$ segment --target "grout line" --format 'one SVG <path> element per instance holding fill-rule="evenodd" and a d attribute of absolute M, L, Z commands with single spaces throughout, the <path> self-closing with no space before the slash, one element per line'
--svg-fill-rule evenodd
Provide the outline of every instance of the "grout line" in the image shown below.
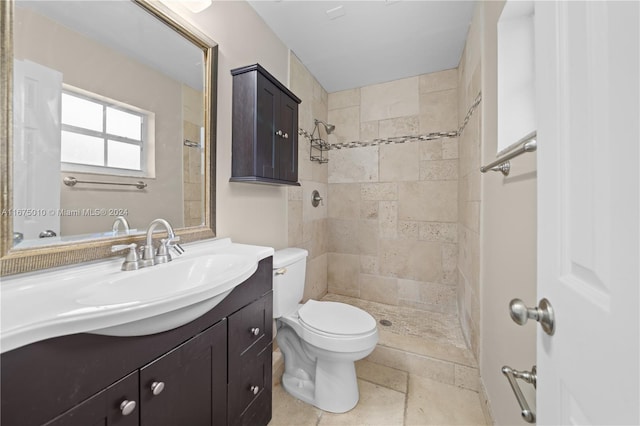
<path fill-rule="evenodd" d="M 408 402 L 409 400 L 409 390 L 410 386 L 411 374 L 407 372 L 407 379 L 405 396 L 405 400 L 403 418 L 403 425 L 406 425 L 407 421 Z"/>

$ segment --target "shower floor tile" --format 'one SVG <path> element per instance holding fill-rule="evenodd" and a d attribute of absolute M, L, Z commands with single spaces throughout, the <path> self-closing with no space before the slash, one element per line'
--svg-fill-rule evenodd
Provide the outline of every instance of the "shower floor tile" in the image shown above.
<path fill-rule="evenodd" d="M 388 332 L 396 335 L 417 337 L 421 340 L 426 340 L 456 347 L 460 349 L 467 350 L 457 316 L 453 315 L 426 311 L 400 306 L 395 306 L 334 294 L 328 294 L 321 300 L 343 302 L 360 308 L 368 312 L 377 320 L 379 332 Z M 386 326 L 381 324 L 382 320 L 390 321 L 392 325 Z"/>

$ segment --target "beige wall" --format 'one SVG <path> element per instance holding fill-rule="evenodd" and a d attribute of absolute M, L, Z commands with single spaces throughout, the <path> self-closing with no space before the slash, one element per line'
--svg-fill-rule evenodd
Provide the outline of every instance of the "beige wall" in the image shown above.
<path fill-rule="evenodd" d="M 302 135 L 299 138 L 299 180 L 302 187 L 289 187 L 288 192 L 288 242 L 290 246 L 306 248 L 309 252 L 305 287 L 304 300 L 321 298 L 327 291 L 327 263 L 328 255 L 327 210 L 328 200 L 327 187 L 328 165 L 309 160 L 310 141 Z M 327 117 L 327 93 L 292 52 L 290 58 L 290 88 L 302 101 L 299 107 L 299 128 L 312 132 L 315 118 L 326 121 Z M 317 190 L 324 201 L 318 207 L 313 207 L 311 202 L 313 190 Z"/>
<path fill-rule="evenodd" d="M 328 231 L 329 235 L 328 284 L 330 292 L 390 304 L 455 314 L 456 306 L 457 221 L 458 153 L 456 137 L 330 150 L 329 159 Z M 454 69 L 329 94 L 329 122 L 336 125 L 335 133 L 328 139 L 333 143 L 340 143 L 457 130 L 457 74 Z"/>
<path fill-rule="evenodd" d="M 468 110 L 478 92 L 482 91 L 482 100 L 460 137 L 460 215 L 459 300 L 460 318 L 464 333 L 479 360 L 482 383 L 496 424 L 523 424 L 519 407 L 505 377 L 501 374 L 501 366 L 507 365 L 520 370 L 529 370 L 536 360 L 535 323 L 521 327 L 513 323 L 508 314 L 508 302 L 515 297 L 525 300 L 531 306 L 536 305 L 536 155 L 524 155 L 511 161 L 512 169 L 508 178 L 492 171 L 481 175 L 479 167 L 494 160 L 497 152 L 497 52 L 496 24 L 505 2 L 482 2 L 477 5 L 459 70 L 459 117 Z M 531 405 L 535 406 L 535 392 L 533 387 L 521 382 L 521 387 Z"/>
<path fill-rule="evenodd" d="M 63 82 L 155 113 L 155 163 L 156 177 L 143 179 L 149 186 L 143 191 L 128 187 L 78 185 L 72 189 L 62 183 L 62 177 L 72 175 L 81 180 L 109 180 L 125 182 L 136 181 L 141 178 L 90 175 L 76 172 L 61 173 L 61 209 L 125 208 L 129 211 L 127 217 L 132 228 L 143 229 L 157 216 L 164 217 L 177 227 L 183 227 L 182 186 L 182 113 L 181 108 L 182 96 L 180 83 L 108 48 L 104 47 L 37 14 L 20 8 L 16 8 L 15 45 L 15 56 L 19 59 L 28 59 L 46 66 L 63 72 Z M 111 231 L 114 216 L 62 216 L 61 221 L 61 235 L 70 235 Z M 39 43 L 26 42 L 42 33 L 39 39 L 48 41 Z M 64 46 L 57 50 L 51 46 Z"/>
<path fill-rule="evenodd" d="M 537 306 L 536 291 L 536 236 L 537 230 L 536 207 L 536 154 L 526 154 L 511 161 L 511 174 L 506 178 L 494 172 L 482 176 L 481 240 L 482 328 L 481 358 L 480 363 L 483 380 L 497 424 L 511 424 L 522 423 L 519 407 L 506 380 L 500 372 L 500 368 L 506 364 L 519 370 L 528 370 L 536 363 L 536 322 L 531 322 L 523 327 L 515 324 L 510 318 L 508 312 L 509 301 L 514 298 L 521 298 L 530 306 Z M 482 158 L 485 163 L 496 159 L 497 143 L 497 55 L 496 23 L 503 7 L 503 2 L 484 2 L 484 31 L 482 36 L 483 50 L 483 98 L 484 110 L 482 128 Z M 521 383 L 521 387 L 531 405 L 535 406 L 535 391 L 532 386 Z"/>
<path fill-rule="evenodd" d="M 231 139 L 232 81 L 230 70 L 242 66 L 259 63 L 284 84 L 288 83 L 289 68 L 288 49 L 266 25 L 250 6 L 245 1 L 214 1 L 212 5 L 198 14 L 193 14 L 174 2 L 169 4 L 177 13 L 197 27 L 218 44 L 217 124 L 216 141 L 217 145 L 216 178 L 216 232 L 219 237 L 230 237 L 236 242 L 271 246 L 277 249 L 288 246 L 287 188 L 283 187 L 229 182 L 231 174 Z"/>

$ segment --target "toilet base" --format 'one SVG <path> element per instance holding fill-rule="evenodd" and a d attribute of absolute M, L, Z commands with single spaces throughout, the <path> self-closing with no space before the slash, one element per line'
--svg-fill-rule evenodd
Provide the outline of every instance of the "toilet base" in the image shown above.
<path fill-rule="evenodd" d="M 315 383 L 311 380 L 298 377 L 294 374 L 285 372 L 282 378 L 282 386 L 291 395 L 324 411 L 335 413 L 343 413 L 352 409 L 357 405 L 359 398 L 359 393 L 354 361 L 342 361 L 317 359 L 315 374 Z"/>

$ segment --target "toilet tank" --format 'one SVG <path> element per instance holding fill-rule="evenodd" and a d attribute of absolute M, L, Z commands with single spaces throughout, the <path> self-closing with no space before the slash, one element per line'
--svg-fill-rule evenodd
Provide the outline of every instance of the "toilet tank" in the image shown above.
<path fill-rule="evenodd" d="M 303 297 L 305 281 L 307 250 L 296 248 L 286 248 L 275 252 L 273 258 L 273 314 L 274 318 L 278 318 L 293 312 L 298 308 L 298 305 Z"/>

